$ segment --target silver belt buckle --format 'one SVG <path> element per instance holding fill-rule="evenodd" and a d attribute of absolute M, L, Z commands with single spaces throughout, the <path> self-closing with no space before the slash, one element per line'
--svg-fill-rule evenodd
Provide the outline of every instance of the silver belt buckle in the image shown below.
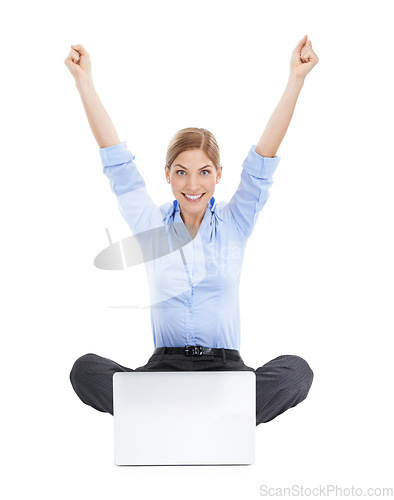
<path fill-rule="evenodd" d="M 203 346 L 200 346 L 189 345 L 185 346 L 185 355 L 190 356 L 196 356 L 203 355 Z"/>

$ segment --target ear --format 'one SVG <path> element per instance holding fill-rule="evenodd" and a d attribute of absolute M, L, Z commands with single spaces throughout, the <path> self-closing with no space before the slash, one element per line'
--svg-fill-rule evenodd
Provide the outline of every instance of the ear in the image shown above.
<path fill-rule="evenodd" d="M 167 166 L 166 164 L 164 168 L 165 178 L 166 182 L 168 182 L 168 178 L 170 177 L 170 171 L 168 167 Z"/>

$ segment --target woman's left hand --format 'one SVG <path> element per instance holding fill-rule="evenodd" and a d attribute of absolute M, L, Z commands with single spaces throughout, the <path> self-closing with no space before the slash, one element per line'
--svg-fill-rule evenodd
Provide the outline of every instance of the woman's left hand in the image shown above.
<path fill-rule="evenodd" d="M 295 48 L 292 53 L 290 64 L 290 73 L 299 78 L 304 79 L 311 70 L 318 62 L 319 60 L 316 54 L 312 49 L 312 44 L 310 40 L 307 40 L 307 34 L 299 42 Z"/>

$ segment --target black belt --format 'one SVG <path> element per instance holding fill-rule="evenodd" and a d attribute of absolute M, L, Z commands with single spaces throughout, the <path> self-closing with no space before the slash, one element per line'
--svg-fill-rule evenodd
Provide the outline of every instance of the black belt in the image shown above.
<path fill-rule="evenodd" d="M 240 360 L 240 354 L 238 350 L 219 348 L 212 348 L 196 345 L 187 345 L 184 347 L 161 347 L 155 349 L 153 354 L 182 354 L 188 356 L 200 356 L 205 355 L 218 356 L 223 357 L 223 351 L 226 357 L 233 360 Z"/>

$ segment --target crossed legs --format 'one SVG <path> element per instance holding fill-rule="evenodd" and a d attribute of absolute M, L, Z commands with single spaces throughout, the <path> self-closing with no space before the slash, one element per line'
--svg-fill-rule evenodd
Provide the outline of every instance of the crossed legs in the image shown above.
<path fill-rule="evenodd" d="M 240 370 L 253 370 L 256 375 L 256 425 L 270 421 L 288 409 L 294 407 L 306 398 L 312 383 L 314 375 L 307 362 L 301 357 L 294 355 L 281 355 L 268 362 L 255 370 L 245 365 L 242 360 L 236 361 L 228 360 L 226 364 L 218 357 L 213 360 L 215 366 L 209 363 L 205 369 Z M 154 356 L 148 361 L 147 365 L 134 370 L 119 364 L 109 359 L 89 352 L 77 359 L 74 364 L 70 373 L 70 381 L 79 398 L 86 404 L 99 411 L 113 414 L 113 389 L 112 378 L 114 373 L 120 371 L 144 371 L 155 370 L 160 371 L 160 361 L 151 361 Z M 174 371 L 181 370 L 179 362 L 174 360 Z M 165 361 L 167 368 L 161 371 L 168 371 L 168 355 Z M 194 369 L 197 365 L 191 364 L 189 369 Z"/>

